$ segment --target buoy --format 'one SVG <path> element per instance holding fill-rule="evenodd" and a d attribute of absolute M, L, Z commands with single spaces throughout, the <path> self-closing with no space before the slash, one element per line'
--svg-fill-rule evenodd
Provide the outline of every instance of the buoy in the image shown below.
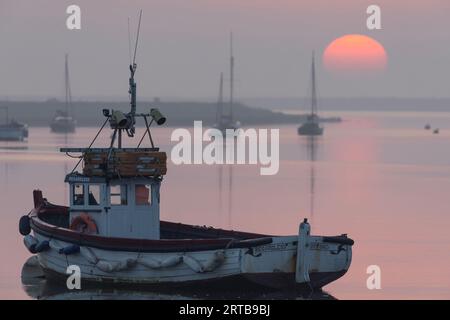
<path fill-rule="evenodd" d="M 62 248 L 59 250 L 59 254 L 63 254 L 68 255 L 75 254 L 80 252 L 80 246 L 74 244 L 66 247 Z"/>
<path fill-rule="evenodd" d="M 45 240 L 46 241 L 38 242 L 40 243 L 36 244 L 35 249 L 36 253 L 38 253 L 46 251 L 51 248 L 50 247 L 49 241 Z"/>
<path fill-rule="evenodd" d="M 35 250 L 37 243 L 38 245 L 38 240 L 31 235 L 26 235 L 23 240 L 24 244 L 29 251 L 30 253 L 35 254 L 36 252 L 36 248 Z"/>
<path fill-rule="evenodd" d="M 90 218 L 92 217 L 86 213 L 83 212 L 78 216 L 73 219 L 70 225 L 70 229 L 78 232 L 90 234 L 96 234 L 98 233 L 98 229 L 94 219 Z"/>
<path fill-rule="evenodd" d="M 19 231 L 21 235 L 25 236 L 29 235 L 31 231 L 30 220 L 29 216 L 25 215 L 21 217 L 19 221 Z"/>

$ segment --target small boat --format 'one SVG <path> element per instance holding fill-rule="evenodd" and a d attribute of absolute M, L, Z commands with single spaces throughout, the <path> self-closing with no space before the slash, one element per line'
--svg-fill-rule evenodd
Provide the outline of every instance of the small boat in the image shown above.
<path fill-rule="evenodd" d="M 424 128 L 426 130 L 430 130 L 431 129 L 431 125 L 430 124 L 426 124 Z"/>
<path fill-rule="evenodd" d="M 53 119 L 51 123 L 50 124 L 51 131 L 55 133 L 71 133 L 75 132 L 76 128 L 76 120 L 75 120 L 70 116 L 69 116 L 67 112 L 59 110 L 57 110 Z"/>
<path fill-rule="evenodd" d="M 235 60 L 233 50 L 233 37 L 231 33 L 230 42 L 230 96 L 228 110 L 226 110 L 224 101 L 223 96 L 223 85 L 224 87 L 223 73 L 221 73 L 220 77 L 219 98 L 217 106 L 216 117 L 216 122 L 212 127 L 219 130 L 225 135 L 227 129 L 238 130 L 241 126 L 240 122 L 234 120 L 233 112 L 234 106 L 234 62 Z"/>
<path fill-rule="evenodd" d="M 440 133 L 440 129 L 439 128 L 435 128 L 437 129 L 433 130 L 433 134 L 439 134 Z"/>
<path fill-rule="evenodd" d="M 163 287 L 220 283 L 240 289 L 244 280 L 269 288 L 285 289 L 294 288 L 320 288 L 344 275 L 350 267 L 353 241 L 344 234 L 336 236 L 312 236 L 310 225 L 306 219 L 299 226 L 298 233 L 286 236 L 279 236 L 198 226 L 160 220 L 160 191 L 163 178 L 167 172 L 167 155 L 154 145 L 150 128 L 151 123 L 162 125 L 167 119 L 156 109 L 151 109 L 150 113 L 136 113 L 136 84 L 134 80 L 136 63 L 130 64 L 130 80 L 131 111 L 127 113 L 116 110 L 102 110 L 106 118 L 100 131 L 109 123 L 113 133 L 110 144 L 104 148 L 94 148 L 90 146 L 85 148 L 61 148 L 60 151 L 68 154 L 81 153 L 79 164 L 83 162 L 82 172 L 77 171 L 78 164 L 64 179 L 68 185 L 70 204 L 66 206 L 53 204 L 38 189 L 33 192 L 34 208 L 19 220 L 19 231 L 29 252 L 38 256 L 38 262 L 47 278 L 67 279 L 67 267 L 71 265 L 79 266 L 81 273 L 81 282 L 114 285 L 127 284 Z M 131 138 L 135 136 L 135 124 L 137 119 L 143 119 L 146 130 L 140 141 L 148 135 L 150 147 L 124 148 L 121 137 L 125 134 Z"/>
<path fill-rule="evenodd" d="M 71 133 L 75 132 L 77 122 L 68 112 L 73 109 L 71 91 L 69 69 L 68 56 L 66 53 L 65 58 L 65 111 L 59 110 L 56 111 L 55 115 L 50 124 L 50 128 L 52 132 L 57 133 Z"/>
<path fill-rule="evenodd" d="M 304 123 L 298 128 L 298 134 L 300 135 L 313 136 L 317 136 L 322 135 L 324 130 L 319 124 L 319 118 L 317 114 L 317 100 L 316 85 L 315 62 L 315 58 L 313 53 L 311 71 L 312 86 L 311 105 L 311 112 Z"/>
<path fill-rule="evenodd" d="M 10 122 L 9 117 L 8 107 L 0 107 L 5 110 L 6 114 L 6 120 L 5 124 L 0 124 L 0 141 L 24 141 L 28 136 L 28 126 L 13 119 Z"/>

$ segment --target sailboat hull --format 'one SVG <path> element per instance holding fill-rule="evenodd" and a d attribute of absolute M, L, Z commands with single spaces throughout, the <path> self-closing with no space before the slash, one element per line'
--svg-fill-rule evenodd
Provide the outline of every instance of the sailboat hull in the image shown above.
<path fill-rule="evenodd" d="M 2 126 L 4 127 L 0 127 L 0 141 L 24 141 L 28 136 L 28 130 L 26 127 L 22 127 Z"/>
<path fill-rule="evenodd" d="M 298 133 L 299 135 L 310 136 L 319 136 L 323 135 L 323 128 L 321 127 L 316 123 L 305 123 L 298 128 Z"/>
<path fill-rule="evenodd" d="M 55 133 L 71 133 L 75 132 L 76 127 L 76 123 L 74 120 L 62 121 L 56 121 L 58 120 L 51 122 L 50 127 L 51 131 Z"/>
<path fill-rule="evenodd" d="M 4 129 L 0 129 L 0 141 L 23 141 L 24 139 L 23 133 L 19 130 L 11 129 L 8 130 Z"/>

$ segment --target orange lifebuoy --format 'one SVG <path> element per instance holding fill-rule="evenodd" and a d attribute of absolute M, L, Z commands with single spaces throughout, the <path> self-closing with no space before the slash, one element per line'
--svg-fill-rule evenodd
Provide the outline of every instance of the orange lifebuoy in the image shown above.
<path fill-rule="evenodd" d="M 98 229 L 94 219 L 86 213 L 81 213 L 81 214 L 73 219 L 70 225 L 70 229 L 78 232 L 90 234 L 96 234 L 98 233 Z"/>

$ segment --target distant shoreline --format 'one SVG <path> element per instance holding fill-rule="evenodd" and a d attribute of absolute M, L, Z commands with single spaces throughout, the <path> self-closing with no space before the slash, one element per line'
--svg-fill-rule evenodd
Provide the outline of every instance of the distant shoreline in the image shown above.
<path fill-rule="evenodd" d="M 321 98 L 319 102 L 319 114 L 326 118 L 324 122 L 340 122 L 340 116 L 347 112 L 372 112 L 376 113 L 387 112 L 416 112 L 420 113 L 433 112 L 445 113 L 450 112 L 450 98 Z M 308 99 L 293 98 L 277 99 L 271 98 L 265 99 L 260 98 L 256 99 L 243 99 L 243 103 L 236 103 L 234 110 L 235 119 L 240 121 L 243 127 L 250 126 L 294 124 L 299 124 L 304 121 L 308 110 Z M 204 126 L 212 126 L 215 122 L 217 104 L 213 102 L 162 102 L 158 100 L 138 102 L 138 112 L 147 112 L 152 107 L 159 107 L 168 119 L 166 126 L 173 127 L 183 126 L 188 127 L 192 126 L 194 121 L 199 120 L 203 121 Z M 31 127 L 48 127 L 56 111 L 65 109 L 64 103 L 55 99 L 51 99 L 47 101 L 0 101 L 0 106 L 9 106 L 9 119 L 14 119 L 27 124 Z M 118 102 L 92 101 L 73 101 L 74 115 L 78 123 L 78 127 L 98 127 L 103 122 L 102 108 L 115 109 L 125 111 L 129 111 L 129 102 L 125 101 Z M 0 123 L 4 123 L 5 115 L 0 113 Z"/>
<path fill-rule="evenodd" d="M 357 97 L 349 98 L 344 98 L 340 97 L 334 98 L 319 98 L 319 111 L 335 112 L 356 111 L 381 111 L 428 112 L 450 112 L 450 98 L 398 98 L 394 97 L 366 98 Z M 310 104 L 308 98 L 251 98 L 241 100 L 248 105 L 256 105 L 262 108 L 273 110 L 306 110 L 306 106 Z"/>
<path fill-rule="evenodd" d="M 194 121 L 203 121 L 204 126 L 212 126 L 216 121 L 216 103 L 184 102 L 142 102 L 138 103 L 137 112 L 149 112 L 151 108 L 158 107 L 167 118 L 167 126 L 183 126 L 192 125 Z M 55 100 L 50 100 L 45 102 L 0 101 L 0 106 L 5 106 L 9 107 L 9 118 L 25 123 L 32 127 L 45 127 L 49 125 L 57 110 L 65 110 L 65 103 Z M 252 108 L 242 104 L 236 103 L 233 110 L 235 120 L 240 121 L 243 126 L 251 125 L 300 123 L 304 117 L 300 115 L 290 115 L 277 111 L 273 111 L 265 109 Z M 123 102 L 83 102 L 75 101 L 69 113 L 73 114 L 79 127 L 84 127 L 99 126 L 105 119 L 102 113 L 102 109 L 109 109 L 120 110 L 125 112 L 129 112 L 129 103 Z M 3 113 L 0 117 L 0 122 L 4 122 L 4 117 Z"/>

